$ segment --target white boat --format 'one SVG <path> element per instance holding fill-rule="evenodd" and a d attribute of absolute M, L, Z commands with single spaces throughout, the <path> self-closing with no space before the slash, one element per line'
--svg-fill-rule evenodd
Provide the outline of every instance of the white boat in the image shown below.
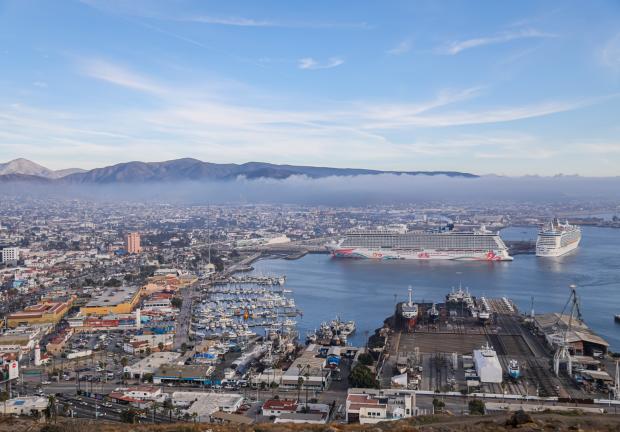
<path fill-rule="evenodd" d="M 536 245 L 536 256 L 543 257 L 558 257 L 566 254 L 576 249 L 579 245 L 581 238 L 581 231 L 580 226 L 572 225 L 567 222 L 563 224 L 555 217 L 550 223 L 543 226 L 538 234 Z"/>

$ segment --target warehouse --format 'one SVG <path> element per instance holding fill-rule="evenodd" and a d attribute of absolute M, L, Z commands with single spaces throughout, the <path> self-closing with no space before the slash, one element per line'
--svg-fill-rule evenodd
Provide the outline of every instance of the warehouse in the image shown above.
<path fill-rule="evenodd" d="M 548 345 L 554 349 L 566 340 L 569 346 L 570 354 L 581 356 L 589 356 L 602 357 L 608 352 L 609 345 L 606 341 L 596 334 L 584 323 L 574 318 L 567 314 L 551 313 L 536 315 L 534 321 L 537 331 L 544 336 Z"/>
<path fill-rule="evenodd" d="M 495 350 L 487 345 L 481 349 L 473 351 L 473 356 L 475 367 L 481 383 L 501 383 L 503 379 L 503 371 Z"/>

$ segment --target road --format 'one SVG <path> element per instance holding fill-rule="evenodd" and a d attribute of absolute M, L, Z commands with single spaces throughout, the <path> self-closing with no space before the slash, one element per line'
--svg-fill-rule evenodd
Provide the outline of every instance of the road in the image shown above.
<path fill-rule="evenodd" d="M 194 295 L 197 284 L 193 284 L 188 287 L 181 289 L 182 299 L 182 304 L 181 309 L 177 317 L 177 321 L 174 340 L 174 350 L 180 350 L 183 344 L 188 344 L 189 340 L 189 334 L 191 318 L 191 313 Z"/>

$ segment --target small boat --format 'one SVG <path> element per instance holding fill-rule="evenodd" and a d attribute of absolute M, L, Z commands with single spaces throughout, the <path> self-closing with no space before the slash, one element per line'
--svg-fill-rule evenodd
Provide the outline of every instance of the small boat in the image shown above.
<path fill-rule="evenodd" d="M 510 360 L 508 368 L 508 374 L 511 379 L 517 380 L 520 376 L 521 372 L 520 371 L 520 367 L 517 361 L 518 360 Z"/>
<path fill-rule="evenodd" d="M 615 320 L 615 322 L 620 323 L 620 314 L 616 314 L 614 318 Z"/>

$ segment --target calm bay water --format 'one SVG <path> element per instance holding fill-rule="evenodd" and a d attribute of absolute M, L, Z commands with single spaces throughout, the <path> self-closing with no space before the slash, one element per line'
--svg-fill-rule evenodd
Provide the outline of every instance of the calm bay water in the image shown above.
<path fill-rule="evenodd" d="M 577 284 L 584 321 L 610 343 L 612 351 L 620 351 L 620 325 L 614 323 L 614 315 L 620 313 L 620 230 L 585 227 L 579 250 L 566 256 L 552 259 L 538 258 L 532 255 L 517 255 L 513 262 L 388 261 L 333 259 L 329 255 L 317 254 L 293 261 L 274 259 L 261 260 L 254 264 L 254 274 L 286 274 L 288 288 L 293 289 L 293 296 L 305 315 L 298 320 L 301 338 L 305 337 L 306 332 L 339 315 L 344 320 L 356 320 L 358 332 L 350 341 L 355 344 L 364 342 L 365 332 L 371 332 L 382 325 L 383 320 L 393 312 L 396 297 L 399 301 L 406 299 L 408 286 L 413 285 L 415 299 L 419 301 L 443 301 L 446 294 L 460 283 L 477 296 L 499 297 L 506 296 L 514 300 L 522 312 L 530 312 L 532 296 L 536 312 L 560 312 L 568 300 L 570 284 Z M 536 239 L 536 230 L 531 228 L 509 228 L 501 232 L 503 238 L 517 240 Z"/>

